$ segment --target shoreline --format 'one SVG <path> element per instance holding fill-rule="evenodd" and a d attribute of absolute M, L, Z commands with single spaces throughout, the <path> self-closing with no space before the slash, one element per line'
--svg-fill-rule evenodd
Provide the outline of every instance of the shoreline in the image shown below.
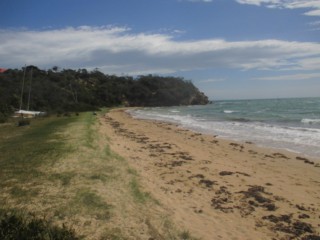
<path fill-rule="evenodd" d="M 170 110 L 162 116 L 162 113 L 157 111 L 149 117 L 148 112 L 144 113 L 136 112 L 129 109 L 129 113 L 135 118 L 145 120 L 152 120 L 165 122 L 179 125 L 179 127 L 185 128 L 199 133 L 216 136 L 220 139 L 224 139 L 228 141 L 235 141 L 240 143 L 244 143 L 248 141 L 254 143 L 254 144 L 263 148 L 271 148 L 275 150 L 291 152 L 298 155 L 302 155 L 307 158 L 320 159 L 320 153 L 314 142 L 311 142 L 311 136 L 303 134 L 298 137 L 296 136 L 299 132 L 291 133 L 287 135 L 286 131 L 294 131 L 291 129 L 304 129 L 303 132 L 313 132 L 313 136 L 317 136 L 317 128 L 314 129 L 302 126 L 287 126 L 279 124 L 263 126 L 268 123 L 261 122 L 263 127 L 270 127 L 278 130 L 271 130 L 269 129 L 265 132 L 260 129 L 260 122 L 248 120 L 248 126 L 246 120 L 244 125 L 239 128 L 235 126 L 235 130 L 230 131 L 229 128 L 233 129 L 233 125 L 242 124 L 241 121 L 232 122 L 232 121 L 217 120 L 218 124 L 216 127 L 215 120 L 206 120 L 205 116 L 200 123 L 192 117 L 188 117 L 187 112 L 185 116 L 188 120 L 185 120 L 183 115 L 172 115 L 168 113 L 172 111 Z M 257 128 L 261 130 L 254 130 L 251 133 L 251 129 Z M 287 137 L 291 134 L 294 134 L 289 138 Z M 281 131 L 278 134 L 277 131 Z"/>
<path fill-rule="evenodd" d="M 144 190 L 150 193 L 170 214 L 175 224 L 182 229 L 188 229 L 192 235 L 204 239 L 287 239 L 291 237 L 298 239 L 306 239 L 311 236 L 319 236 L 320 228 L 319 224 L 320 214 L 320 170 L 314 158 L 306 158 L 290 152 L 260 147 L 250 143 L 242 143 L 227 140 L 191 131 L 170 123 L 149 120 L 135 119 L 123 109 L 115 109 L 107 113 L 103 120 L 103 129 L 109 137 L 111 149 L 128 160 L 129 164 L 135 169 L 141 178 L 141 182 Z"/>

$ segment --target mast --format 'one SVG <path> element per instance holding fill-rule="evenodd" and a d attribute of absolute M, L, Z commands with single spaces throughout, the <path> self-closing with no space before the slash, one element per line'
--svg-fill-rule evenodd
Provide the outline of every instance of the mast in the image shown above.
<path fill-rule="evenodd" d="M 20 102 L 20 106 L 19 110 L 23 109 L 22 108 L 23 98 L 24 86 L 25 78 L 26 70 L 26 66 L 25 64 L 23 76 L 22 86 L 21 93 Z"/>
<path fill-rule="evenodd" d="M 31 75 L 29 89 L 28 101 L 27 110 L 29 111 L 30 102 L 31 94 L 32 82 L 33 70 L 33 66 L 31 69 Z"/>

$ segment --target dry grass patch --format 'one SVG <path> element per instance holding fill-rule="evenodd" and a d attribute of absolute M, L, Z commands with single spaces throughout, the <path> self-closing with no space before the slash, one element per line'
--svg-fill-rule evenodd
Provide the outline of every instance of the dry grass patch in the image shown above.
<path fill-rule="evenodd" d="M 44 218 L 55 226 L 72 228 L 79 239 L 181 239 L 187 234 L 182 235 L 174 229 L 173 224 L 164 224 L 162 218 L 167 218 L 168 214 L 159 203 L 149 193 L 145 192 L 139 181 L 139 177 L 136 171 L 128 165 L 127 160 L 112 151 L 109 146 L 110 138 L 105 134 L 102 116 L 85 113 L 78 116 L 63 118 L 52 118 L 33 122 L 30 126 L 21 128 L 12 127 L 12 136 L 5 137 L 4 135 L 11 133 L 6 130 L 0 133 L 0 150 L 4 153 L 0 160 L 0 186 L 4 189 L 0 194 L 0 203 L 7 209 L 19 209 L 26 212 L 33 212 L 39 219 Z"/>

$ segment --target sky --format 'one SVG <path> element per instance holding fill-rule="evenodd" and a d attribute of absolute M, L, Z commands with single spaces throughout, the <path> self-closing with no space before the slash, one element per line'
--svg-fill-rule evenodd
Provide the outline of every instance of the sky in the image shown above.
<path fill-rule="evenodd" d="M 27 0 L 0 0 L 0 68 L 22 68 L 25 64 L 34 65 L 46 70 L 56 66 L 62 69 L 97 69 L 106 74 L 137 76 L 147 74 L 182 77 L 191 81 L 212 100 L 303 97 L 320 97 L 320 0 Z"/>

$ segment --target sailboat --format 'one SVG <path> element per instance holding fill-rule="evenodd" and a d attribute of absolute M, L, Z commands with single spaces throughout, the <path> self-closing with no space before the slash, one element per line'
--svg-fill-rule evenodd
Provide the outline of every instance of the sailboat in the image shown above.
<path fill-rule="evenodd" d="M 21 93 L 20 102 L 20 107 L 18 111 L 15 111 L 14 116 L 12 117 L 30 118 L 34 118 L 38 116 L 43 116 L 47 113 L 39 111 L 30 111 L 29 109 L 30 105 L 31 93 L 32 82 L 33 68 L 31 68 L 31 75 L 29 87 L 28 99 L 27 110 L 23 110 L 22 108 L 23 104 L 23 95 L 24 91 L 25 79 L 26 71 L 27 67 L 25 65 L 23 76 Z"/>

